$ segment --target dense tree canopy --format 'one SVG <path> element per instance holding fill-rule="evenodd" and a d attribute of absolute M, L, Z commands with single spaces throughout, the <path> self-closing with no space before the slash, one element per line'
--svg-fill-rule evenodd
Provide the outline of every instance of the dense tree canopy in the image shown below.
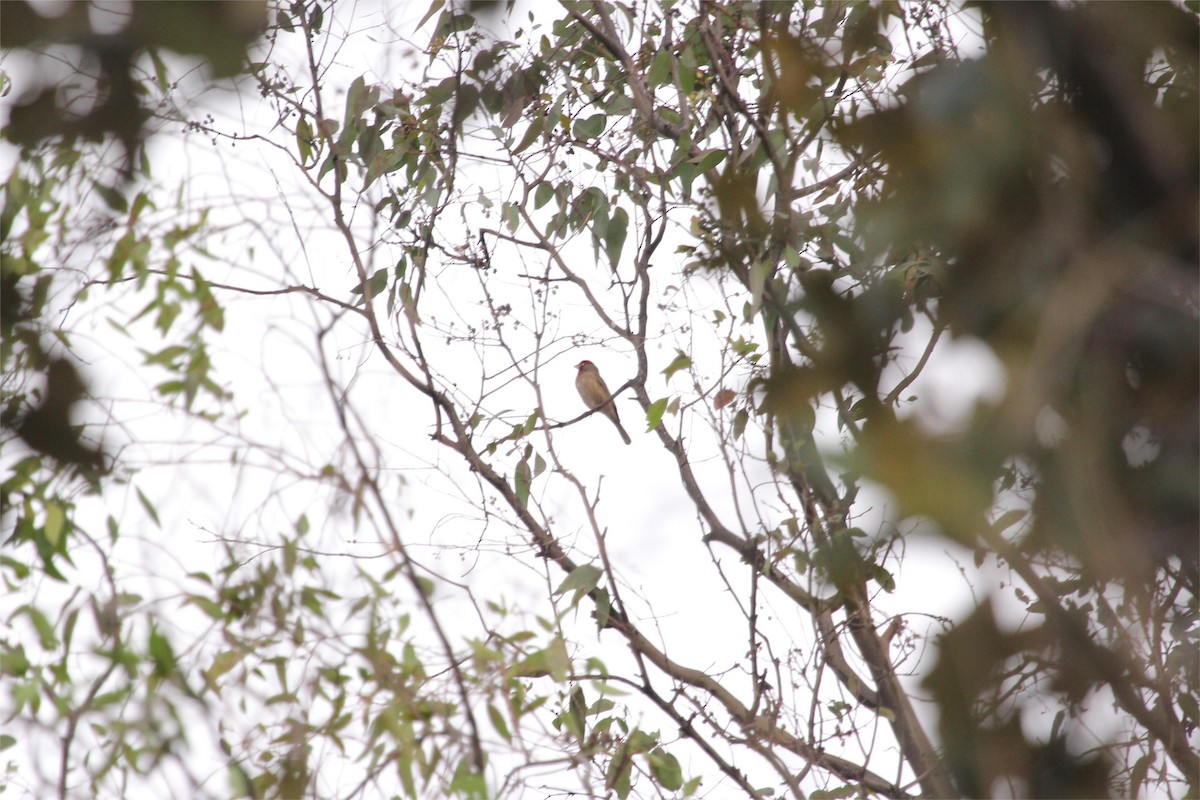
<path fill-rule="evenodd" d="M 74 5 L 55 18 L 20 3 L 3 4 L 4 126 L 2 484 L 6 631 L 1 635 L 4 790 L 23 796 L 333 797 L 786 796 L 816 798 L 1198 796 L 1200 383 L 1198 16 L 1194 4 L 716 3 L 378 4 L 298 0 L 294 3 Z M 597 363 L 633 442 L 630 446 L 575 394 L 576 363 Z"/>

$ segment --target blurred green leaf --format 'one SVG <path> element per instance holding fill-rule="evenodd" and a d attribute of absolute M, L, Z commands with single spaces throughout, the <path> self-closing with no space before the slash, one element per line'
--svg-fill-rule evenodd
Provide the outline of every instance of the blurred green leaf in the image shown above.
<path fill-rule="evenodd" d="M 647 424 L 647 432 L 652 431 L 658 427 L 667 408 L 668 398 L 664 397 L 657 400 L 652 403 L 646 414 Z"/>
<path fill-rule="evenodd" d="M 572 606 L 576 606 L 582 597 L 596 588 L 603 576 L 603 570 L 591 564 L 582 564 L 572 570 L 560 584 L 554 593 L 558 595 L 564 594 L 569 591 L 573 591 Z"/>

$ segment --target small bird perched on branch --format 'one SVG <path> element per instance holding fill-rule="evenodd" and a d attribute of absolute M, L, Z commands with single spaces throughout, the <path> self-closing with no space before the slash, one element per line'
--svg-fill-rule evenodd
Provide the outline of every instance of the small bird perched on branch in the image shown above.
<path fill-rule="evenodd" d="M 581 397 L 589 409 L 597 409 L 611 420 L 617 428 L 626 445 L 631 444 L 631 439 L 621 424 L 617 410 L 611 394 L 596 366 L 591 361 L 585 360 L 576 365 L 578 371 L 576 379 L 576 387 Z"/>

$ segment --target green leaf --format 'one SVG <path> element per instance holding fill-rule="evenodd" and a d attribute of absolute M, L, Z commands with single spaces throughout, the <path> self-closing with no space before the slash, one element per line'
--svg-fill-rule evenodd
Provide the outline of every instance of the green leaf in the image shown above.
<path fill-rule="evenodd" d="M 586 736 L 586 705 L 581 687 L 576 685 L 571 691 L 566 708 L 555 719 L 556 725 L 561 725 L 577 740 L 582 742 Z"/>
<path fill-rule="evenodd" d="M 547 182 L 540 180 L 534 193 L 534 205 L 535 209 L 541 209 L 553 196 L 553 187 Z"/>
<path fill-rule="evenodd" d="M 653 431 L 660 424 L 668 402 L 668 398 L 664 397 L 657 400 L 651 405 L 646 414 L 647 422 L 647 431 Z"/>
<path fill-rule="evenodd" d="M 464 758 L 459 764 L 448 788 L 451 793 L 456 793 L 470 800 L 487 800 L 487 785 L 484 776 L 471 768 L 468 760 Z"/>
<path fill-rule="evenodd" d="M 130 256 L 136 246 L 137 241 L 132 230 L 127 230 L 114 246 L 112 252 L 107 261 L 110 280 L 114 282 L 121 278 L 124 266 L 128 263 Z"/>
<path fill-rule="evenodd" d="M 740 409 L 735 416 L 733 426 L 733 435 L 735 439 L 740 438 L 743 434 L 749 419 L 749 412 L 745 409 Z"/>
<path fill-rule="evenodd" d="M 203 676 L 211 687 L 216 688 L 218 680 L 239 664 L 246 654 L 233 651 L 225 651 L 215 656 L 211 666 L 207 669 L 202 671 Z"/>
<path fill-rule="evenodd" d="M 144 357 L 144 364 L 149 365 L 157 364 L 170 369 L 174 369 L 179 368 L 176 363 L 179 358 L 187 354 L 189 348 L 182 345 L 171 345 L 155 353 L 148 353 L 142 350 Z"/>
<path fill-rule="evenodd" d="M 544 119 L 540 116 L 536 116 L 528 125 L 520 141 L 513 150 L 514 155 L 521 153 L 533 143 L 544 130 Z M 540 207 L 541 203 L 536 206 Z"/>
<path fill-rule="evenodd" d="M 524 457 L 518 464 L 515 471 L 514 480 L 514 489 L 517 499 L 521 506 L 527 506 L 532 475 L 528 457 Z"/>
<path fill-rule="evenodd" d="M 678 195 L 685 198 L 690 196 L 692 191 L 692 184 L 696 174 L 696 170 L 695 165 L 691 164 L 687 159 L 680 159 L 673 167 L 668 176 L 672 180 L 678 180 L 680 185 Z"/>
<path fill-rule="evenodd" d="M 683 780 L 681 766 L 675 756 L 663 750 L 657 748 L 647 753 L 647 760 L 654 778 L 663 788 L 672 791 L 680 789 L 683 785 Z"/>
<path fill-rule="evenodd" d="M 661 48 L 656 54 L 651 64 L 647 79 L 651 88 L 656 87 L 665 83 L 670 73 L 670 68 L 672 60 L 672 54 L 668 48 Z"/>
<path fill-rule="evenodd" d="M 197 606 L 207 615 L 215 621 L 221 621 L 225 618 L 224 610 L 216 603 L 208 598 L 197 595 L 189 595 L 184 602 L 193 604 Z"/>
<path fill-rule="evenodd" d="M 627 800 L 631 790 L 633 761 L 626 745 L 622 745 L 617 750 L 610 762 L 605 777 L 605 785 L 608 790 L 615 791 L 620 800 Z"/>
<path fill-rule="evenodd" d="M 33 624 L 38 634 L 40 644 L 44 650 L 55 650 L 59 644 L 58 638 L 54 631 L 53 626 L 43 612 L 31 605 L 25 605 L 16 613 L 24 612 Z"/>
<path fill-rule="evenodd" d="M 410 283 L 402 283 L 399 287 L 399 295 L 401 303 L 405 313 L 414 325 L 419 325 L 421 321 L 420 316 L 416 307 L 416 302 L 412 294 L 412 289 Z"/>
<path fill-rule="evenodd" d="M 679 89 L 685 95 L 690 95 L 695 91 L 697 62 L 695 49 L 691 47 L 684 47 L 679 50 L 677 60 L 677 72 Z"/>
<path fill-rule="evenodd" d="M 158 392 L 165 397 L 175 394 L 179 394 L 183 392 L 186 387 L 183 381 L 177 380 L 171 380 L 160 383 L 155 387 Z"/>
<path fill-rule="evenodd" d="M 0 642 L 0 674 L 21 677 L 26 674 L 31 665 L 25 652 L 23 644 L 18 644 L 15 648 L 11 648 L 6 644 Z"/>
<path fill-rule="evenodd" d="M 597 623 L 598 630 L 603 630 L 607 625 L 612 610 L 611 599 L 608 592 L 603 586 L 596 590 L 595 599 L 595 609 L 593 613 Z"/>
<path fill-rule="evenodd" d="M 881 587 L 885 592 L 892 593 L 895 589 L 895 582 L 893 577 L 889 571 L 877 564 L 872 564 L 870 567 L 871 576 Z"/>
<path fill-rule="evenodd" d="M 557 635 L 547 648 L 534 652 L 513 666 L 512 671 L 514 675 L 521 677 L 551 677 L 557 682 L 565 681 L 570 665 L 570 660 L 566 650 L 565 641 Z"/>
<path fill-rule="evenodd" d="M 155 666 L 155 674 L 161 678 L 166 677 L 175 672 L 176 668 L 176 658 L 169 641 L 154 628 L 150 629 L 148 649 Z"/>
<path fill-rule="evenodd" d="M 150 198 L 145 192 L 138 192 L 134 199 L 130 212 L 129 219 L 130 226 L 135 224 L 140 216 L 142 211 L 147 207 L 155 207 Z"/>
<path fill-rule="evenodd" d="M 194 273 L 195 297 L 199 304 L 199 315 L 203 323 L 217 332 L 222 332 L 224 328 L 224 311 L 209 288 L 209 283 L 205 280 L 197 269 Z"/>
<path fill-rule="evenodd" d="M 611 216 L 605 237 L 605 250 L 611 265 L 616 268 L 626 239 L 629 219 L 627 212 L 622 208 L 618 207 Z"/>
<path fill-rule="evenodd" d="M 372 298 L 380 296 L 386 287 L 389 272 L 389 268 L 380 268 L 374 272 L 372 276 L 365 282 L 366 287 L 369 291 Z M 350 290 L 351 294 L 360 295 L 364 295 L 362 302 L 365 302 L 366 297 L 364 293 L 364 283 L 361 282 Z"/>
<path fill-rule="evenodd" d="M 119 689 L 109 692 L 101 694 L 93 698 L 91 702 L 91 709 L 96 710 L 101 709 L 107 706 L 122 702 L 127 699 L 132 690 L 128 685 Z"/>
<path fill-rule="evenodd" d="M 555 591 L 556 596 L 571 591 L 575 592 L 572 602 L 572 606 L 577 605 L 582 596 L 591 591 L 598 585 L 603 576 L 603 570 L 591 564 L 582 564 L 570 572 Z"/>
<path fill-rule="evenodd" d="M 119 213 L 125 213 L 128 209 L 128 204 L 126 199 L 122 193 L 116 189 L 102 184 L 98 182 L 93 182 L 93 187 L 110 209 Z"/>
<path fill-rule="evenodd" d="M 312 156 L 313 131 L 306 118 L 302 117 L 297 124 L 296 131 L 296 136 L 299 159 L 302 165 L 307 165 Z"/>
<path fill-rule="evenodd" d="M 519 211 L 514 203 L 504 202 L 501 208 L 501 215 L 505 222 L 511 232 L 516 232 L 520 223 Z"/>
<path fill-rule="evenodd" d="M 353 80 L 347 92 L 344 126 L 348 127 L 351 123 L 363 114 L 369 102 L 369 93 L 366 87 L 364 76 L 360 75 Z"/>
<path fill-rule="evenodd" d="M 749 317 L 753 318 L 761 307 L 766 280 L 771 268 L 767 262 L 754 262 L 749 271 L 749 288 L 752 300 Z"/>
<path fill-rule="evenodd" d="M 677 355 L 673 360 L 662 372 L 668 381 L 677 372 L 691 366 L 693 362 L 683 351 L 677 349 Z"/>
<path fill-rule="evenodd" d="M 437 13 L 444 7 L 444 0 L 434 0 L 425 14 L 418 23 L 414 29 L 414 32 L 422 27 Z"/>
<path fill-rule="evenodd" d="M 317 181 L 320 182 L 328 172 L 338 167 L 340 163 L 335 153 L 331 153 L 323 161 L 318 171 Z M 340 172 L 335 172 L 335 177 L 339 176 Z"/>
<path fill-rule="evenodd" d="M 695 156 L 688 160 L 695 165 L 695 170 L 697 174 L 704 173 L 712 169 L 721 163 L 727 156 L 727 150 L 719 148 L 715 148 L 702 151 Z"/>
<path fill-rule="evenodd" d="M 136 489 L 136 491 L 139 501 L 156 525 L 161 528 L 161 524 L 156 510 L 154 506 L 140 489 Z"/>
<path fill-rule="evenodd" d="M 0 556 L 0 564 L 12 570 L 16 579 L 22 579 L 27 578 L 31 571 L 28 565 L 24 563 L 11 558 L 7 556 Z"/>
<path fill-rule="evenodd" d="M 583 119 L 575 120 L 572 130 L 575 137 L 579 139 L 594 139 L 598 137 L 603 133 L 606 123 L 606 116 L 602 114 L 597 114 Z"/>
<path fill-rule="evenodd" d="M 368 187 L 381 176 L 395 171 L 405 164 L 411 154 L 403 148 L 385 149 L 374 154 L 370 160 L 364 180 L 364 188 Z M 405 224 L 397 223 L 397 228 L 402 228 Z"/>
<path fill-rule="evenodd" d="M 44 526 L 44 533 L 51 546 L 55 549 L 59 548 L 66 521 L 66 516 L 61 504 L 49 500 L 46 505 L 46 518 Z"/>
<path fill-rule="evenodd" d="M 657 733 L 651 734 L 639 729 L 633 731 L 630 735 L 626 745 L 631 753 L 639 753 L 648 752 L 658 744 L 658 737 Z"/>
<path fill-rule="evenodd" d="M 506 742 L 511 740 L 511 736 L 506 721 L 500 711 L 492 704 L 488 704 L 487 708 L 490 721 L 497 732 Z"/>
<path fill-rule="evenodd" d="M 182 310 L 180 304 L 172 302 L 163 302 L 159 307 L 159 313 L 155 321 L 155 327 L 159 329 L 163 334 L 169 333 L 170 329 Z"/>

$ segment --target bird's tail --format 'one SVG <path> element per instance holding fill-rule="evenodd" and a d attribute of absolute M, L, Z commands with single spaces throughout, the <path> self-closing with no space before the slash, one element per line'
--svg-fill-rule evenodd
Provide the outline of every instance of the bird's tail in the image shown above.
<path fill-rule="evenodd" d="M 615 422 L 616 425 L 620 434 L 626 445 L 631 445 L 631 439 L 630 437 L 623 427 L 620 422 Z"/>

